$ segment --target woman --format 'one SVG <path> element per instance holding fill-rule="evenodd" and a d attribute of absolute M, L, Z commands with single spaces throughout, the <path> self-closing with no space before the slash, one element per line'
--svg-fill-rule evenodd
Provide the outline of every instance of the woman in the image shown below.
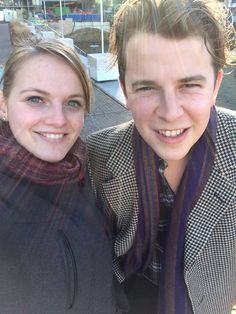
<path fill-rule="evenodd" d="M 84 122 L 84 113 L 89 111 L 91 94 L 89 81 L 76 52 L 58 41 L 44 41 L 32 40 L 15 48 L 5 65 L 2 81 L 3 87 L 0 103 L 1 130 L 0 135 L 0 306 L 0 312 L 6 314 L 58 314 L 62 313 L 91 314 L 108 314 L 117 313 L 113 297 L 111 249 L 109 240 L 106 233 L 104 220 L 95 204 L 85 171 L 86 155 L 84 143 L 79 138 Z"/>

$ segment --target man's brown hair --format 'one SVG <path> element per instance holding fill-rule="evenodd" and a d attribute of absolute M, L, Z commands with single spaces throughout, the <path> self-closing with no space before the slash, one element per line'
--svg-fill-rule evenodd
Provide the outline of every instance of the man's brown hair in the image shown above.
<path fill-rule="evenodd" d="M 127 0 L 120 8 L 114 17 L 114 20 L 110 35 L 110 51 L 115 57 L 118 62 L 119 71 L 121 80 L 124 81 L 126 68 L 126 50 L 129 39 L 135 34 L 139 32 L 145 33 L 158 34 L 166 38 L 177 40 L 192 36 L 202 38 L 208 51 L 212 57 L 213 66 L 216 73 L 226 65 L 231 65 L 235 63 L 235 33 L 229 12 L 222 4 L 215 0 L 134 0 Z"/>

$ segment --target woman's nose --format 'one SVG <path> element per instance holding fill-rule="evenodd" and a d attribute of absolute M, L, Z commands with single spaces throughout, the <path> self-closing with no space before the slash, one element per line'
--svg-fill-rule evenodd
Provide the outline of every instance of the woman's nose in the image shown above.
<path fill-rule="evenodd" d="M 65 125 L 67 120 L 66 117 L 66 115 L 62 104 L 51 104 L 48 110 L 48 114 L 46 119 L 46 123 L 57 127 L 61 127 Z"/>

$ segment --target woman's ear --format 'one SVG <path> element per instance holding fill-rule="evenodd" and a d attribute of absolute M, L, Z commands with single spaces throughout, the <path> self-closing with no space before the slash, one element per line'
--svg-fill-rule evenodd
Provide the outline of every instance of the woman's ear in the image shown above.
<path fill-rule="evenodd" d="M 7 105 L 4 97 L 2 91 L 0 91 L 0 119 L 3 121 L 7 121 Z"/>

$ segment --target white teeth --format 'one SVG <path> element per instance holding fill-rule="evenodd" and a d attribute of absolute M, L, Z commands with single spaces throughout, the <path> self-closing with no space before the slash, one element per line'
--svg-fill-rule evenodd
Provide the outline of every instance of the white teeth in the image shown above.
<path fill-rule="evenodd" d="M 45 133 L 41 134 L 45 137 L 46 137 L 50 139 L 60 139 L 64 137 L 64 134 L 56 134 Z"/>
<path fill-rule="evenodd" d="M 184 129 L 178 129 L 176 130 L 159 130 L 158 132 L 162 135 L 166 136 L 167 137 L 175 137 L 183 133 Z"/>

